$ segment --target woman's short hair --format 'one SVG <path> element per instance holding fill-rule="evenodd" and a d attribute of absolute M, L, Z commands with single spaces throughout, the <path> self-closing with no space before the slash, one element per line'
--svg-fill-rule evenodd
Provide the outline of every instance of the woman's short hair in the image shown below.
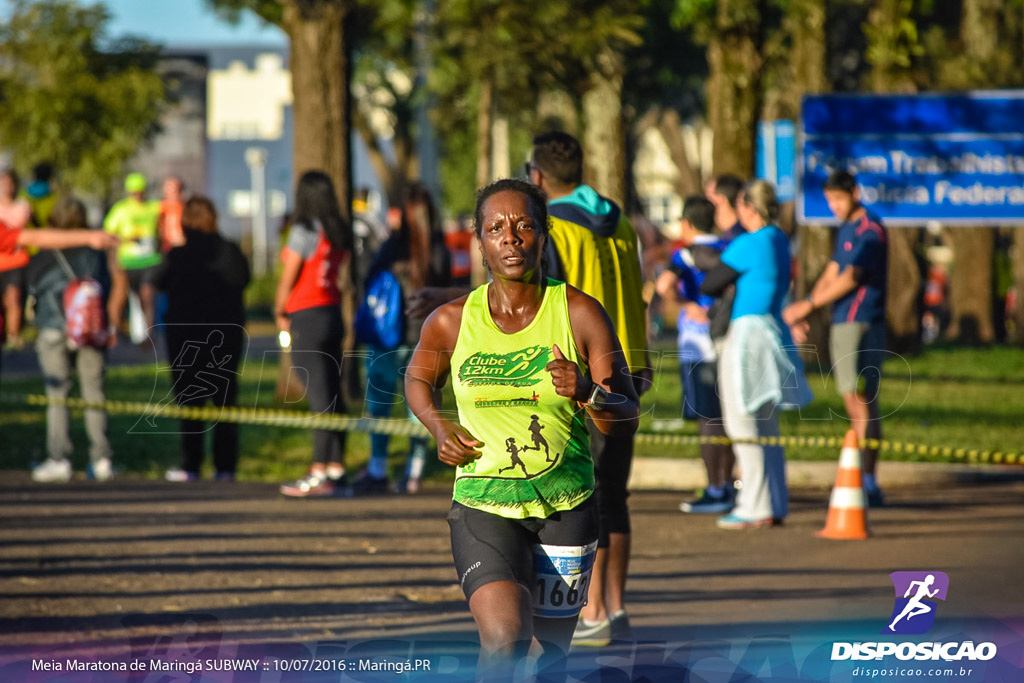
<path fill-rule="evenodd" d="M 69 230 L 86 227 L 87 215 L 86 208 L 82 201 L 72 195 L 64 195 L 59 198 L 50 215 L 49 222 L 53 228 Z"/>
<path fill-rule="evenodd" d="M 744 187 L 743 194 L 743 202 L 749 206 L 768 224 L 775 224 L 779 219 L 781 211 L 774 187 L 770 182 L 759 179 L 749 181 Z"/>
<path fill-rule="evenodd" d="M 474 230 L 479 238 L 482 230 L 482 208 L 487 199 L 496 194 L 505 191 L 511 191 L 521 193 L 527 197 L 532 215 L 537 221 L 537 226 L 544 234 L 548 234 L 548 223 L 547 198 L 544 192 L 539 187 L 520 179 L 508 178 L 498 180 L 477 191 L 474 217 Z"/>
<path fill-rule="evenodd" d="M 184 205 L 182 213 L 181 222 L 183 228 L 193 230 L 207 234 L 218 234 L 217 224 L 218 216 L 215 206 L 211 200 L 204 196 L 192 196 Z"/>

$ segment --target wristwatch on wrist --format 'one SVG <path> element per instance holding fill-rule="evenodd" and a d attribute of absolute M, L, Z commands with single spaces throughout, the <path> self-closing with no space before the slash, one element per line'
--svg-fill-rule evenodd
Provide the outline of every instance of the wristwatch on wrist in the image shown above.
<path fill-rule="evenodd" d="M 609 394 L 602 386 L 595 382 L 592 382 L 591 391 L 586 401 L 582 402 L 582 406 L 587 409 L 598 410 L 603 410 L 607 404 Z"/>

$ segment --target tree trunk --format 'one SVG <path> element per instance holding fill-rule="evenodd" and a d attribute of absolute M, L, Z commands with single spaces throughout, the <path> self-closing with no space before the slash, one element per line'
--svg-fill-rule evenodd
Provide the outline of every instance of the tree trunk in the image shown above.
<path fill-rule="evenodd" d="M 1003 17 L 1003 11 L 1013 11 L 1004 6 L 1006 0 L 963 0 L 962 7 L 961 38 L 963 42 L 965 56 L 980 62 L 986 62 L 991 61 L 997 50 L 998 46 L 997 38 L 1000 34 L 1000 24 Z"/>
<path fill-rule="evenodd" d="M 282 25 L 290 39 L 290 67 L 292 75 L 294 128 L 293 172 L 296 179 L 308 170 L 320 170 L 329 174 L 334 183 L 342 211 L 347 217 L 350 213 L 351 181 L 350 168 L 349 53 L 345 38 L 345 21 L 350 8 L 349 1 L 318 2 L 314 3 L 292 0 L 284 6 Z"/>
<path fill-rule="evenodd" d="M 823 94 L 832 90 L 825 70 L 827 57 L 825 4 L 817 0 L 797 0 L 792 2 L 786 19 L 787 31 L 792 41 L 791 61 L 793 78 L 787 99 L 787 108 L 799 113 L 802 97 L 807 94 Z"/>
<path fill-rule="evenodd" d="M 501 116 L 495 116 L 492 127 L 492 158 L 491 165 L 494 178 L 504 178 L 511 177 L 510 156 L 509 122 L 507 117 Z"/>
<path fill-rule="evenodd" d="M 954 256 L 949 288 L 950 324 L 946 332 L 947 338 L 970 344 L 992 343 L 995 338 L 993 319 L 993 267 L 994 229 L 981 227 L 962 227 L 958 228 L 947 228 L 946 234 Z"/>
<path fill-rule="evenodd" d="M 587 89 L 582 98 L 583 115 L 585 128 L 583 138 L 584 160 L 584 180 L 601 194 L 623 206 L 626 197 L 625 178 L 626 150 L 622 109 L 622 89 L 625 66 L 622 53 L 611 47 L 605 46 L 597 57 L 597 63 L 590 75 Z"/>
<path fill-rule="evenodd" d="M 912 5 L 904 0 L 879 0 L 868 14 L 868 60 L 871 65 L 870 79 L 873 92 L 884 93 L 911 93 L 917 91 L 912 77 L 911 64 L 913 55 L 917 47 L 916 34 L 909 34 L 906 30 L 908 23 L 914 23 L 911 15 Z"/>
<path fill-rule="evenodd" d="M 575 136 L 579 137 L 579 114 L 572 96 L 563 90 L 547 90 L 540 93 L 538 98 L 537 115 L 540 123 L 539 131 L 560 130 Z"/>
<path fill-rule="evenodd" d="M 399 173 L 398 168 L 386 156 L 381 148 L 376 135 L 369 123 L 357 110 L 353 110 L 353 124 L 366 147 L 371 167 L 383 186 L 389 206 L 401 206 L 401 184 L 398 179 Z"/>
<path fill-rule="evenodd" d="M 480 89 L 477 114 L 477 155 L 476 180 L 477 190 L 487 185 L 494 179 L 492 163 L 493 157 L 492 151 L 493 143 L 492 133 L 494 114 L 493 82 L 490 78 L 484 77 L 480 84 Z"/>
<path fill-rule="evenodd" d="M 795 229 L 800 243 L 797 256 L 798 268 L 794 293 L 797 299 L 803 298 L 810 294 L 814 284 L 824 271 L 831 259 L 835 230 L 813 225 L 800 225 Z M 820 363 L 826 369 L 830 367 L 829 334 L 831 320 L 829 307 L 825 307 L 813 312 L 808 321 L 810 325 L 807 342 L 811 349 L 804 357 L 810 362 Z"/>
<path fill-rule="evenodd" d="M 295 180 L 311 169 L 327 173 L 332 179 L 342 215 L 350 219 L 352 191 L 350 135 L 352 127 L 350 105 L 351 55 L 345 27 L 352 0 L 288 0 L 283 7 L 282 27 L 289 37 L 293 96 L 293 172 Z M 353 321 L 356 309 L 354 278 L 350 259 L 346 259 L 339 277 L 342 316 L 345 321 Z M 356 363 L 342 362 L 342 391 L 350 403 L 362 393 Z M 351 325 L 347 325 L 342 348 L 346 355 L 355 347 L 355 336 Z"/>
<path fill-rule="evenodd" d="M 918 353 L 921 347 L 920 301 L 921 297 L 922 273 L 917 251 L 920 240 L 919 229 L 898 228 L 888 230 L 889 254 L 888 292 L 886 305 L 891 350 L 898 353 Z M 915 90 L 909 66 L 914 46 L 911 39 L 904 31 L 911 6 L 901 0 L 880 0 L 868 14 L 868 60 L 871 64 L 870 79 L 873 91 L 880 93 L 909 93 Z"/>
<path fill-rule="evenodd" d="M 1024 342 L 1024 228 L 1014 228 L 1013 233 L 1013 245 L 1011 253 L 1011 259 L 1013 266 L 1013 285 L 1016 295 L 1016 303 L 1012 310 L 1007 312 L 1007 325 L 1008 339 L 1019 344 Z"/>
<path fill-rule="evenodd" d="M 755 165 L 755 147 L 757 123 L 760 115 L 760 78 L 762 63 L 759 47 L 760 2 L 752 3 L 748 0 L 719 0 L 717 7 L 716 26 L 707 51 L 709 71 L 708 86 L 708 122 L 714 132 L 713 174 L 733 173 L 743 178 L 753 177 Z"/>
<path fill-rule="evenodd" d="M 656 117 L 656 126 L 669 151 L 670 156 L 678 171 L 675 190 L 678 195 L 684 198 L 693 194 L 698 194 L 702 192 L 702 184 L 699 172 L 690 161 L 683 134 L 683 125 L 676 109 L 660 109 Z"/>
<path fill-rule="evenodd" d="M 802 98 L 806 93 L 821 94 L 832 90 L 826 74 L 825 5 L 818 0 L 796 0 L 790 3 L 785 20 L 786 31 L 792 41 L 791 63 L 792 80 L 784 95 L 783 107 L 798 115 Z M 809 294 L 814 284 L 831 259 L 834 230 L 815 225 L 801 225 L 796 228 L 799 247 L 797 256 L 798 270 L 795 285 L 795 296 L 802 298 Z M 827 370 L 830 366 L 829 338 L 830 314 L 827 307 L 815 312 L 809 319 L 810 326 L 807 343 L 812 349 L 804 355 L 806 361 L 819 363 Z"/>
<path fill-rule="evenodd" d="M 919 230 L 911 228 L 892 228 L 888 231 L 888 258 L 887 299 L 886 303 L 890 342 L 889 349 L 897 353 L 918 353 L 921 348 L 920 306 L 922 281 L 922 270 L 917 251 L 920 240 Z"/>
<path fill-rule="evenodd" d="M 992 306 L 993 294 L 992 268 L 994 241 L 993 228 L 947 228 L 947 236 L 954 255 L 949 292 L 950 324 L 945 337 L 970 344 L 991 343 L 995 337 Z M 964 0 L 960 35 L 963 43 L 965 56 L 976 64 L 990 64 L 996 51 L 1003 0 Z"/>

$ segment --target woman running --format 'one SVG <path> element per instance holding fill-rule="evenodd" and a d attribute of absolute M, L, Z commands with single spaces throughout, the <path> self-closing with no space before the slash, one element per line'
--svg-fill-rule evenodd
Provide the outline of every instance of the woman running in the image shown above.
<path fill-rule="evenodd" d="M 543 277 L 542 264 L 548 221 L 544 192 L 523 181 L 505 179 L 491 184 L 478 193 L 475 214 L 476 235 L 493 281 L 438 309 L 427 319 L 406 374 L 406 393 L 411 409 L 437 440 L 439 460 L 457 468 L 453 504 L 448 516 L 455 566 L 480 634 L 479 676 L 488 680 L 509 675 L 517 662 L 528 656 L 547 672 L 561 664 L 585 599 L 597 541 L 596 513 L 591 497 L 595 483 L 585 416 L 589 415 L 603 434 L 629 434 L 637 429 L 639 406 L 627 365 L 608 316 L 597 301 L 574 288 Z M 459 418 L 442 411 L 434 398 L 451 374 Z M 542 450 L 533 437 L 542 428 L 548 448 Z"/>

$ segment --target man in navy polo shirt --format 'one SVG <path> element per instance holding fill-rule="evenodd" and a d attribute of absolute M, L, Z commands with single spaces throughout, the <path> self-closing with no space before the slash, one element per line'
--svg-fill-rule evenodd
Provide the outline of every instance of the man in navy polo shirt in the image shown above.
<path fill-rule="evenodd" d="M 843 397 L 846 411 L 859 438 L 881 439 L 882 435 L 878 401 L 882 362 L 886 351 L 885 307 L 887 275 L 887 233 L 879 218 L 868 212 L 861 203 L 856 180 L 848 171 L 836 171 L 829 176 L 824 186 L 824 193 L 831 212 L 840 220 L 831 260 L 806 299 L 790 304 L 783 312 L 784 321 L 791 325 L 804 321 L 815 309 L 833 304 L 830 350 L 833 364 L 832 372 L 837 389 Z M 865 448 L 863 452 L 863 481 L 869 504 L 873 507 L 882 506 L 884 500 L 876 479 L 877 449 Z M 865 380 L 862 389 L 858 386 L 861 376 Z"/>

